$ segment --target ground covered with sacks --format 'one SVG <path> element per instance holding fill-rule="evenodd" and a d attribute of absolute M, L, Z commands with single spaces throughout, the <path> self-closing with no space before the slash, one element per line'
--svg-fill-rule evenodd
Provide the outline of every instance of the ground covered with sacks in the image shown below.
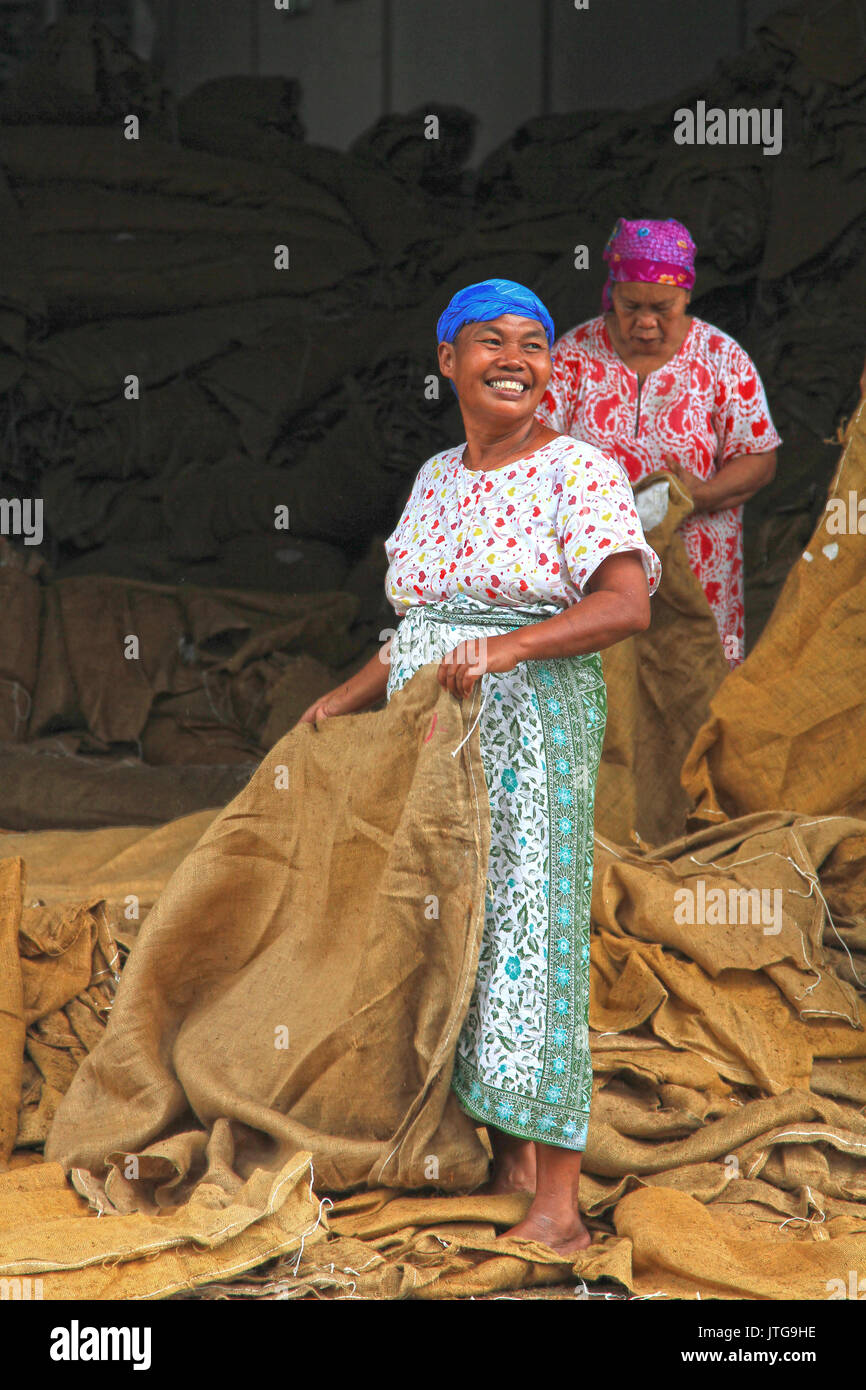
<path fill-rule="evenodd" d="M 381 710 L 292 729 L 274 743 L 249 781 L 227 804 L 154 825 L 6 832 L 0 841 L 0 1135 L 7 1166 L 0 1178 L 0 1276 L 41 1282 L 44 1297 L 463 1298 L 552 1295 L 813 1300 L 848 1297 L 866 1261 L 866 784 L 859 752 L 866 736 L 866 575 L 858 533 L 829 533 L 823 518 L 791 573 L 760 641 L 744 663 L 705 692 L 706 716 L 682 762 L 681 792 L 690 806 L 676 838 L 615 833 L 618 799 L 599 792 L 592 913 L 591 1020 L 595 1091 L 580 1197 L 594 1243 L 567 1263 L 541 1245 L 509 1244 L 497 1234 L 518 1219 L 527 1199 L 471 1195 L 488 1171 L 484 1134 L 458 1109 L 449 1085 L 454 1042 L 471 990 L 480 939 L 489 821 L 476 727 L 457 760 L 449 756 L 472 725 L 473 705 L 443 692 L 428 664 Z M 642 690 L 631 715 L 648 735 L 672 632 L 663 616 L 607 669 L 610 708 Z M 866 407 L 860 406 L 830 488 L 831 501 L 866 487 Z M 631 788 L 637 815 L 662 794 L 637 764 L 623 765 L 617 740 L 607 785 Z M 675 549 L 678 499 L 666 480 L 667 505 L 653 532 Z M 672 818 L 678 774 L 651 751 Z M 700 633 L 699 613 L 678 631 Z"/>

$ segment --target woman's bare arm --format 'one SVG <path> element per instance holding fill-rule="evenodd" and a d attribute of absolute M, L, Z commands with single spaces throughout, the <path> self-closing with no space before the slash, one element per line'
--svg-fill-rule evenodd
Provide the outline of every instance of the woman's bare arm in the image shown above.
<path fill-rule="evenodd" d="M 746 501 L 774 478 L 776 469 L 776 450 L 763 453 L 740 455 L 730 460 L 708 479 L 701 479 L 669 457 L 663 465 L 674 473 L 690 494 L 696 511 L 713 511 L 735 507 Z"/>
<path fill-rule="evenodd" d="M 519 660 L 553 658 L 592 652 L 608 647 L 649 626 L 651 614 L 648 583 L 639 551 L 615 553 L 600 564 L 587 583 L 588 593 L 582 600 L 549 619 L 520 628 L 512 635 Z"/>
<path fill-rule="evenodd" d="M 470 694 L 475 683 L 485 672 L 500 673 L 512 670 L 521 661 L 564 657 L 598 651 L 647 628 L 651 619 L 649 587 L 639 552 L 629 551 L 611 555 L 599 565 L 587 583 L 588 592 L 582 600 L 550 618 L 526 625 L 507 633 L 461 643 L 443 657 L 438 670 L 439 683 L 459 698 Z"/>
<path fill-rule="evenodd" d="M 322 696 L 309 707 L 297 722 L 315 723 L 317 719 L 362 711 L 377 703 L 385 696 L 389 672 L 391 638 L 354 676 L 340 686 Z"/>

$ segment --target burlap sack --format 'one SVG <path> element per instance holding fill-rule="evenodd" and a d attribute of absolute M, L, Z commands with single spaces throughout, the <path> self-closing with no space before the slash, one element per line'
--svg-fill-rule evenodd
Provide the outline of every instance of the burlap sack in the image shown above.
<path fill-rule="evenodd" d="M 477 728 L 456 758 L 449 756 L 470 725 L 470 701 L 458 701 L 439 686 L 431 662 L 382 711 L 298 726 L 275 745 L 245 789 L 220 813 L 170 879 L 142 929 L 123 976 L 105 1039 L 84 1062 L 56 1116 L 45 1157 L 107 1178 L 106 1191 L 117 1207 L 172 1203 L 188 1198 L 203 1178 L 233 1192 L 256 1166 L 276 1170 L 296 1151 L 311 1151 L 317 1185 L 338 1190 L 369 1182 L 460 1188 L 482 1181 L 488 1160 L 472 1124 L 449 1091 L 454 1048 L 474 982 L 481 932 L 490 828 Z M 219 1129 L 218 1158 L 211 1140 Z"/>
<path fill-rule="evenodd" d="M 662 580 L 651 601 L 652 617 L 649 629 L 602 651 L 603 670 L 608 690 L 608 715 L 596 793 L 595 820 L 597 831 L 622 844 L 633 843 L 635 831 L 646 843 L 659 844 L 682 832 L 691 803 L 680 783 L 679 770 L 684 756 L 707 715 L 711 699 L 729 672 L 712 611 L 687 557 L 677 526 L 694 509 L 684 489 L 671 474 L 663 469 L 644 480 L 634 490 L 640 508 L 642 494 L 657 493 L 661 519 L 644 529 L 647 539 L 662 561 Z"/>
<path fill-rule="evenodd" d="M 865 1152 L 863 1007 L 852 986 L 866 976 L 860 940 L 866 824 L 850 818 L 758 814 L 671 841 L 648 855 L 596 837 L 590 1041 L 596 1078 L 580 1201 L 595 1237 L 591 1249 L 566 1262 L 543 1247 L 496 1240 L 501 1229 L 520 1217 L 527 1199 L 424 1195 L 424 1189 L 461 1186 L 445 1157 L 444 1123 L 428 1146 L 418 1126 L 442 1108 L 444 1078 L 431 1061 L 415 1128 L 404 1126 L 403 1158 L 419 1138 L 426 1157 L 380 1187 L 337 1203 L 327 1240 L 309 1212 L 318 1243 L 297 1260 L 298 1229 L 276 1230 L 273 1216 L 251 1215 L 251 1242 L 233 1265 L 224 1211 L 237 1209 L 244 1179 L 274 1182 L 274 1168 L 303 1126 L 261 1101 L 258 1001 L 279 1002 L 285 963 L 257 974 L 255 950 L 271 965 L 277 941 L 294 939 L 277 901 L 258 933 L 237 907 L 253 880 L 249 854 L 250 823 L 260 828 L 275 792 L 272 766 L 227 825 L 227 811 L 188 818 L 161 829 L 8 836 L 27 866 L 45 909 L 21 908 L 21 858 L 7 860 L 8 921 L 18 912 L 19 952 L 42 945 L 41 955 L 20 956 L 26 1000 L 59 1005 L 65 991 L 81 987 L 78 935 L 52 961 L 46 952 L 71 938 L 89 885 L 110 915 L 125 901 L 124 888 L 151 902 L 175 870 L 143 932 L 160 924 L 138 972 L 132 959 L 111 1032 L 72 1085 L 57 1132 L 65 1126 L 71 1160 L 91 1160 L 74 1149 L 76 1124 L 95 1153 L 108 1155 L 109 1181 L 73 1170 L 74 1183 L 104 1210 L 138 1208 L 101 1226 L 120 1264 L 114 1271 L 88 1264 L 93 1234 L 81 1228 L 83 1206 L 72 1199 L 79 1224 L 55 1230 L 54 1196 L 37 1217 L 31 1185 L 0 1182 L 0 1252 L 9 1247 L 6 1269 L 25 1274 L 27 1252 L 65 1241 L 51 1296 L 156 1296 L 205 1285 L 205 1296 L 492 1297 L 498 1290 L 573 1284 L 575 1276 L 667 1296 L 829 1298 L 830 1267 L 847 1268 L 863 1245 Z M 362 835 L 362 858 L 349 831 L 304 854 L 301 836 L 270 819 L 259 880 L 271 879 L 277 842 L 299 880 L 322 885 L 315 930 L 331 925 L 330 980 L 313 974 L 314 1013 L 334 981 L 369 979 L 364 950 L 394 996 L 364 1002 L 344 996 L 332 1006 L 349 1018 L 360 1061 L 350 1078 L 366 1087 L 346 1098 L 352 1060 L 320 1035 L 307 1046 L 297 1085 L 310 1085 L 324 1120 L 329 1110 L 356 1125 L 389 1101 L 408 1065 L 417 1088 L 422 1069 L 416 1064 L 425 1030 L 406 1027 L 407 1010 L 435 1015 L 443 1040 L 448 991 L 457 996 L 454 914 L 446 901 L 440 920 L 451 943 L 448 969 L 383 961 L 384 944 L 374 928 L 380 908 L 393 920 L 394 901 L 359 900 L 364 922 L 374 922 L 359 948 L 353 936 L 355 898 L 342 894 L 343 915 L 328 916 L 329 880 L 346 885 L 338 866 L 348 845 L 349 872 L 362 885 L 396 815 L 365 819 L 361 792 L 369 765 L 355 748 L 358 728 L 374 730 L 380 716 L 359 716 L 302 732 L 315 816 L 321 810 L 316 787 L 340 800 L 331 758 L 350 731 L 352 827 Z M 408 792 L 395 761 L 393 794 L 409 806 L 428 791 L 438 819 L 424 821 L 424 870 L 443 904 L 438 866 L 455 871 L 435 841 L 458 761 L 450 757 L 471 712 L 444 701 L 455 716 L 449 739 L 437 744 L 441 693 L 434 678 L 418 711 L 399 725 L 411 752 Z M 676 920 L 674 894 L 702 878 L 726 891 L 779 884 L 783 900 L 780 931 L 760 923 L 683 924 Z M 64 1065 L 60 1017 L 81 1028 L 80 995 L 48 1016 L 48 1036 L 28 1030 L 28 1064 L 43 1067 L 44 1088 L 57 1098 L 75 1062 Z M 143 1117 L 178 1100 L 179 1076 L 199 1086 L 204 1120 L 186 1113 L 163 1125 L 162 1137 L 120 1132 L 130 1114 Z M 150 1272 L 151 1207 L 164 1212 L 173 1263 Z M 233 875 L 220 871 L 210 885 L 189 880 L 189 868 L 217 846 Z M 213 1062 L 190 1020 L 226 1021 Z M 192 1259 L 187 1241 L 202 1228 L 202 1206 L 224 1222 Z M 381 886 L 412 841 L 411 824 L 393 834 Z M 22 1017 L 3 1026 L 8 1059 L 20 1058 Z M 333 1179 L 334 1160 L 318 1161 L 316 1183 L 320 1197 Z M 277 1267 L 246 1278 L 243 1270 L 283 1251 Z M 418 879 L 394 884 L 402 904 L 418 896 Z M 829 1254 L 813 1255 L 813 1230 L 829 1236 Z M 160 912 L 171 904 L 192 951 Z M 240 1011 L 233 1002 L 233 972 L 245 981 Z M 833 960 L 843 956 L 857 974 L 843 979 Z M 724 1251 L 723 1267 L 704 1258 L 708 1247 Z M 475 850 L 463 822 L 463 863 Z M 203 901 L 217 936 L 194 907 Z M 297 951 L 298 980 L 311 977 Z M 465 1187 L 479 1179 L 467 1164 Z"/>
<path fill-rule="evenodd" d="M 275 1174 L 257 1170 L 228 1203 L 213 1200 L 213 1192 L 200 1191 L 198 1199 L 155 1217 L 137 1212 L 99 1220 L 83 1198 L 73 1191 L 58 1164 L 50 1163 L 22 1168 L 0 1175 L 0 1285 L 5 1300 L 159 1299 L 221 1277 L 231 1279 L 276 1257 L 314 1246 L 326 1236 L 326 1214 L 311 1192 L 309 1155 L 300 1153 Z"/>
<path fill-rule="evenodd" d="M 696 803 L 696 817 L 710 822 L 761 810 L 794 809 L 816 815 L 835 814 L 866 815 L 866 789 L 862 751 L 866 737 L 866 571 L 863 533 L 866 520 L 856 509 L 866 490 L 866 401 L 861 401 L 829 492 L 828 505 L 804 553 L 791 570 L 770 619 L 755 649 L 713 696 L 710 716 L 699 730 L 682 767 L 683 786 Z M 838 525 L 838 511 L 845 530 L 829 529 Z"/>

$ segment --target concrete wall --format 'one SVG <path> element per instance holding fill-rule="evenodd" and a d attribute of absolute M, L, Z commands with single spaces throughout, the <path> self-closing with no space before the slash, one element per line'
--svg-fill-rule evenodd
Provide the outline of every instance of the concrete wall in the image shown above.
<path fill-rule="evenodd" d="M 272 0 L 153 0 L 160 36 L 156 47 L 164 64 L 166 81 L 182 96 L 207 79 L 234 73 L 289 76 L 301 79 L 304 95 L 302 116 L 310 141 L 343 149 L 378 118 L 385 105 L 386 0 L 310 0 L 310 10 L 299 13 L 276 11 Z"/>
<path fill-rule="evenodd" d="M 542 111 L 542 48 L 544 0 L 420 0 L 414 3 L 394 3 L 393 50 L 393 108 L 398 111 L 437 101 L 463 106 L 480 117 L 475 157 L 502 142 L 519 124 Z"/>
<path fill-rule="evenodd" d="M 302 114 L 310 141 L 344 149 L 385 110 L 402 111 L 439 102 L 461 104 L 481 117 L 475 159 L 505 139 L 522 121 L 543 113 L 598 108 L 636 108 L 670 95 L 709 74 L 719 58 L 735 54 L 760 20 L 781 7 L 781 0 L 588 0 L 587 10 L 576 10 L 574 0 L 302 0 L 310 8 L 301 14 L 275 10 L 274 0 L 137 0 L 152 6 L 158 33 L 155 50 L 165 59 L 167 78 L 181 95 L 207 78 L 230 73 L 283 74 L 301 79 L 304 94 Z"/>

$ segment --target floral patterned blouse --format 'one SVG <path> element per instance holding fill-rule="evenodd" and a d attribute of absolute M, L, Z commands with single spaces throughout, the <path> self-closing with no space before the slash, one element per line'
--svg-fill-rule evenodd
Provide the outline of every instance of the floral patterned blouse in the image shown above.
<path fill-rule="evenodd" d="M 598 450 L 563 433 L 516 462 L 491 470 L 469 470 L 462 462 L 464 443 L 429 458 L 419 470 L 399 523 L 384 545 L 389 565 L 385 581 L 387 599 L 400 617 L 414 605 L 443 602 L 459 592 L 497 606 L 512 607 L 549 603 L 565 607 L 582 600 L 588 579 L 607 556 L 622 551 L 639 551 L 651 594 L 657 589 L 661 573 L 661 561 L 645 539 L 630 483 L 621 465 Z"/>
<path fill-rule="evenodd" d="M 536 415 L 542 422 L 592 444 L 620 462 L 633 484 L 662 467 L 667 453 L 702 480 L 710 477 L 736 456 L 773 451 L 782 441 L 772 422 L 761 379 L 746 352 L 725 332 L 694 316 L 683 344 L 673 358 L 638 382 L 638 375 L 621 360 L 609 337 L 603 315 L 564 334 L 553 347 L 551 380 Z M 744 658 L 744 602 L 741 506 L 692 514 L 679 527 L 690 564 L 707 597 L 732 667 Z"/>

